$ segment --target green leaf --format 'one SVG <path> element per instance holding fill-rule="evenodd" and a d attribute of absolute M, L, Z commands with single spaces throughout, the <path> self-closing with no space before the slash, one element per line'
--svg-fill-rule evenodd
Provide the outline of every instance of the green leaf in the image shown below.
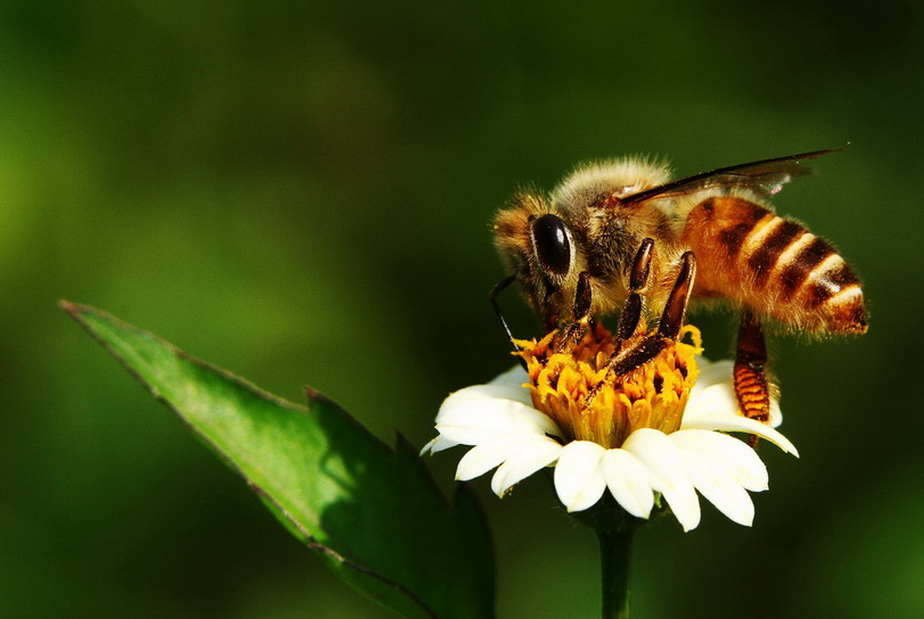
<path fill-rule="evenodd" d="M 383 444 L 334 403 L 310 390 L 308 407 L 286 402 L 224 371 L 193 358 L 164 341 L 92 308 L 62 302 L 62 306 L 159 399 L 173 409 L 201 438 L 233 468 L 240 473 L 290 531 L 312 549 L 343 579 L 370 597 L 408 617 L 493 617 L 493 560 L 491 540 L 482 514 L 470 493 L 460 488 L 451 507 L 433 482 L 415 451 L 399 437 L 395 451 Z"/>

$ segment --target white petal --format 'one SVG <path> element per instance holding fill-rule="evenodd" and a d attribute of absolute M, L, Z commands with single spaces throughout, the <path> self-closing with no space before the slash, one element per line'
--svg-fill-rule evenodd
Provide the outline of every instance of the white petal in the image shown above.
<path fill-rule="evenodd" d="M 610 449 L 604 454 L 602 464 L 604 477 L 608 488 L 615 499 L 626 511 L 634 516 L 648 519 L 654 503 L 654 493 L 651 486 L 647 470 L 637 458 L 629 452 L 623 449 Z"/>
<path fill-rule="evenodd" d="M 684 479 L 681 463 L 677 455 L 676 449 L 663 432 L 648 428 L 643 428 L 637 430 L 630 435 L 624 443 L 622 449 L 632 454 L 644 465 L 650 476 L 653 489 L 660 492 L 675 485 L 678 481 Z"/>
<path fill-rule="evenodd" d="M 430 441 L 421 449 L 420 454 L 422 456 L 428 453 L 435 453 L 459 445 L 456 442 L 448 440 L 443 435 L 439 435 Z"/>
<path fill-rule="evenodd" d="M 692 484 L 687 478 L 677 449 L 665 434 L 653 429 L 643 428 L 632 433 L 622 447 L 637 457 L 649 472 L 652 489 L 662 493 L 684 530 L 689 531 L 699 524 L 701 514 L 698 499 Z"/>
<path fill-rule="evenodd" d="M 602 459 L 607 450 L 601 446 L 587 441 L 573 441 L 562 449 L 554 474 L 554 482 L 557 493 L 568 512 L 581 511 L 591 507 L 599 501 L 606 487 L 602 466 Z"/>
<path fill-rule="evenodd" d="M 783 419 L 779 403 L 777 399 L 771 398 L 770 404 L 769 419 L 768 425 L 775 428 L 782 424 Z"/>
<path fill-rule="evenodd" d="M 534 408 L 513 400 L 482 398 L 452 402 L 453 397 L 460 392 L 449 397 L 441 409 L 437 419 L 436 429 L 446 440 L 459 444 L 474 445 L 504 436 L 516 436 L 524 434 L 552 435 L 559 436 L 560 431 L 554 421 Z"/>
<path fill-rule="evenodd" d="M 489 382 L 490 385 L 502 386 L 521 389 L 526 395 L 526 399 L 523 403 L 529 403 L 530 401 L 528 389 L 524 388 L 523 385 L 530 382 L 527 372 L 518 364 L 510 369 L 499 375 Z"/>
<path fill-rule="evenodd" d="M 768 475 L 766 467 L 759 457 L 756 451 L 744 442 L 726 434 L 704 430 L 691 429 L 678 431 L 669 435 L 670 440 L 679 448 L 694 451 L 714 461 L 717 466 L 721 466 L 738 484 L 751 491 L 763 491 L 768 489 Z"/>
<path fill-rule="evenodd" d="M 501 439 L 474 446 L 461 458 L 457 466 L 455 479 L 459 481 L 467 481 L 484 474 L 502 464 L 507 458 L 511 450 L 511 439 Z"/>
<path fill-rule="evenodd" d="M 779 432 L 767 425 L 752 419 L 747 418 L 737 414 L 733 415 L 699 415 L 692 419 L 688 419 L 685 413 L 681 429 L 698 429 L 725 432 L 743 432 L 756 435 L 773 443 L 785 452 L 790 453 L 798 457 L 798 450 L 788 439 Z"/>
<path fill-rule="evenodd" d="M 714 460 L 693 450 L 679 449 L 680 457 L 684 462 L 686 473 L 697 490 L 731 520 L 745 526 L 751 526 L 754 518 L 754 507 L 750 497 L 745 489 L 734 480 L 723 467 L 716 464 Z"/>
<path fill-rule="evenodd" d="M 700 373 L 695 384 L 690 393 L 690 399 L 684 414 L 684 426 L 688 423 L 694 423 L 699 416 L 732 415 L 742 416 L 734 392 L 732 375 L 733 361 L 725 360 L 713 363 L 700 359 Z M 782 416 L 778 400 L 771 397 L 769 416 L 769 426 L 776 428 L 782 423 Z"/>
<path fill-rule="evenodd" d="M 491 483 L 492 491 L 501 497 L 514 485 L 540 469 L 552 464 L 558 457 L 562 449 L 561 445 L 553 439 L 543 436 L 534 436 L 510 445 L 506 461 L 498 468 L 493 477 Z"/>
<path fill-rule="evenodd" d="M 702 416 L 730 416 L 735 415 L 740 416 L 739 407 L 731 382 L 727 381 L 714 384 L 697 389 L 699 382 L 691 390 L 689 401 L 684 412 L 684 422 L 695 420 Z"/>
<path fill-rule="evenodd" d="M 732 379 L 734 361 L 727 359 L 713 362 L 701 356 L 697 361 L 699 372 L 696 383 L 691 391 L 694 393 L 699 390 L 721 383 L 729 383 Z"/>
<path fill-rule="evenodd" d="M 546 450 L 545 444 L 550 443 L 560 450 L 560 445 L 555 441 L 547 437 L 532 434 L 515 437 L 505 437 L 478 445 L 469 450 L 460 460 L 456 472 L 456 479 L 460 481 L 468 481 L 489 471 L 521 453 L 531 449 Z"/>
<path fill-rule="evenodd" d="M 437 415 L 438 423 L 442 416 L 450 413 L 458 406 L 470 407 L 474 403 L 497 400 L 509 400 L 532 406 L 528 391 L 520 386 L 487 384 L 467 387 L 450 394 L 443 402 Z"/>

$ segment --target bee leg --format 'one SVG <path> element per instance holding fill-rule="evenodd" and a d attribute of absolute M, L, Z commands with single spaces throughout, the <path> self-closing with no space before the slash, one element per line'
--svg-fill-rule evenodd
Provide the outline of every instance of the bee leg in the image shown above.
<path fill-rule="evenodd" d="M 627 301 L 617 329 L 617 347 L 607 365 L 606 378 L 590 390 L 584 402 L 584 407 L 589 407 L 600 387 L 608 381 L 610 377 L 624 375 L 642 366 L 656 357 L 670 344 L 679 338 L 685 312 L 691 293 L 696 270 L 695 255 L 690 250 L 683 254 L 679 273 L 664 308 L 657 333 L 646 336 L 638 343 L 629 348 L 623 348 L 623 342 L 633 335 L 640 320 L 641 312 L 641 299 L 640 292 L 644 287 L 648 274 L 648 267 L 653 241 L 646 239 L 636 256 L 630 281 L 631 294 Z M 622 317 L 629 314 L 624 323 Z M 633 297 L 638 297 L 638 301 L 633 301 Z"/>
<path fill-rule="evenodd" d="M 770 399 L 770 386 L 765 369 L 767 358 L 765 341 L 760 321 L 752 312 L 745 310 L 741 318 L 733 374 L 734 390 L 741 410 L 746 417 L 765 423 L 769 423 Z M 756 446 L 757 438 L 752 436 L 751 441 L 752 446 Z"/>
<path fill-rule="evenodd" d="M 611 371 L 618 375 L 622 375 L 632 371 L 653 359 L 671 343 L 678 341 L 696 272 L 696 262 L 694 252 L 688 251 L 682 255 L 680 269 L 662 314 L 657 333 L 646 337 L 638 344 L 616 354 L 610 362 Z"/>
<path fill-rule="evenodd" d="M 630 294 L 620 315 L 615 334 L 619 345 L 633 335 L 639 324 L 643 308 L 642 293 L 646 287 L 650 271 L 651 258 L 654 242 L 651 238 L 644 238 L 633 260 L 629 285 Z M 560 348 L 577 343 L 586 333 L 590 319 L 590 313 L 592 301 L 592 289 L 590 283 L 590 273 L 582 272 L 579 277 L 572 313 L 572 321 L 565 329 L 559 344 Z"/>
<path fill-rule="evenodd" d="M 556 351 L 560 352 L 576 344 L 586 334 L 591 317 L 590 313 L 592 302 L 592 290 L 589 272 L 584 271 L 579 274 L 575 297 L 572 308 L 572 315 L 571 322 L 560 332 L 556 345 Z"/>
<path fill-rule="evenodd" d="M 642 242 L 634 258 L 629 280 L 629 294 L 619 318 L 615 333 L 617 340 L 621 343 L 631 337 L 636 330 L 640 321 L 643 308 L 643 302 L 642 293 L 646 287 L 650 269 L 651 258 L 654 241 L 650 238 L 646 238 Z"/>
<path fill-rule="evenodd" d="M 516 275 L 511 275 L 497 283 L 490 293 L 490 300 L 493 308 L 503 330 L 508 340 L 512 345 L 514 353 L 519 353 L 522 349 L 514 342 L 514 338 L 501 308 L 498 302 L 497 297 L 500 293 L 511 285 L 516 279 Z M 519 361 L 525 370 L 527 367 L 526 361 L 520 356 Z"/>

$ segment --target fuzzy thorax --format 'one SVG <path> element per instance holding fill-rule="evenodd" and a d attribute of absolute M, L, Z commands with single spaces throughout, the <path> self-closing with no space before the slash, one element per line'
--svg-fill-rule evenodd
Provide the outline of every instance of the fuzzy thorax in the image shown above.
<path fill-rule="evenodd" d="M 698 371 L 695 358 L 702 350 L 700 332 L 690 324 L 684 327 L 682 334 L 690 333 L 693 344 L 671 342 L 656 358 L 625 375 L 617 376 L 607 367 L 617 344 L 612 334 L 598 321 L 570 351 L 553 352 L 554 331 L 539 341 L 516 341 L 522 350 L 519 354 L 526 362 L 531 396 L 534 406 L 554 420 L 565 435 L 565 441 L 578 440 L 591 441 L 609 449 L 621 447 L 630 434 L 639 428 L 652 428 L 668 434 L 679 429 L 691 389 L 695 383 Z M 650 334 L 640 329 L 635 336 L 622 343 L 623 350 L 633 347 Z"/>

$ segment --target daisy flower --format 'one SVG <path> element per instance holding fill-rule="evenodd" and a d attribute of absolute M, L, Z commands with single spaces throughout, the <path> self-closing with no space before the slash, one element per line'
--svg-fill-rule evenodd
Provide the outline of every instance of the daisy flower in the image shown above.
<path fill-rule="evenodd" d="M 733 362 L 695 359 L 702 351 L 698 330 L 688 325 L 684 329 L 694 343 L 671 342 L 655 359 L 626 375 L 615 378 L 605 367 L 615 347 L 613 336 L 599 323 L 568 353 L 555 353 L 551 347 L 554 332 L 539 341 L 517 341 L 528 369 L 517 366 L 486 384 L 464 388 L 450 395 L 443 403 L 436 418 L 437 437 L 425 446 L 422 453 L 441 451 L 461 444 L 472 447 L 458 463 L 456 478 L 465 482 L 495 469 L 490 487 L 502 497 L 516 484 L 544 467 L 554 467 L 554 484 L 558 497 L 569 512 L 580 512 L 596 505 L 607 491 L 632 516 L 648 519 L 660 494 L 686 532 L 700 523 L 699 493 L 735 523 L 751 526 L 755 512 L 749 493 L 768 489 L 767 469 L 751 446 L 728 432 L 749 434 L 769 441 L 788 453 L 799 455 L 792 443 L 774 428 L 781 422 L 779 406 L 773 401 L 769 426 L 740 414 L 731 381 Z M 643 330 L 625 345 L 646 335 Z"/>

